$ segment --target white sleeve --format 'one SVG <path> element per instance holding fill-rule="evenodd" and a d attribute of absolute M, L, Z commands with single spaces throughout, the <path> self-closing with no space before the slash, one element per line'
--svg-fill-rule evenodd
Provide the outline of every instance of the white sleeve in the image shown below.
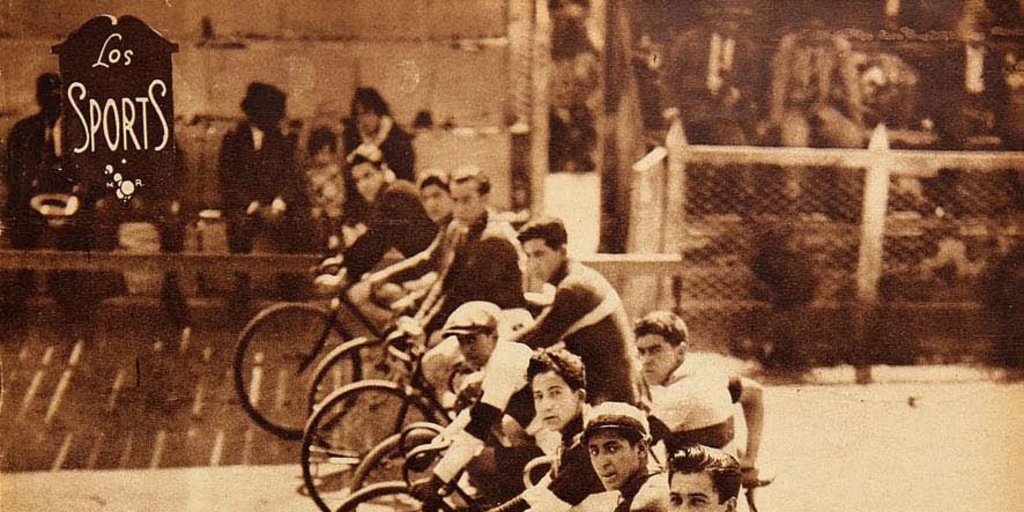
<path fill-rule="evenodd" d="M 502 411 L 504 411 L 514 393 L 526 387 L 527 383 L 526 374 L 533 351 L 525 345 L 519 343 L 502 341 L 498 343 L 486 367 L 482 385 L 482 395 L 479 402 L 491 405 Z"/>

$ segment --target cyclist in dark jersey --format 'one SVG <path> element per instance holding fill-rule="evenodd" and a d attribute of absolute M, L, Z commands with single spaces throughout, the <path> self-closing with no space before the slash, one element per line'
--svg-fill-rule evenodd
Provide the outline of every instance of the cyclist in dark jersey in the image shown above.
<path fill-rule="evenodd" d="M 548 347 L 562 340 L 569 351 L 581 357 L 590 375 L 601 377 L 589 379 L 586 391 L 589 403 L 596 404 L 606 401 L 613 401 L 637 404 L 639 379 L 635 369 L 633 339 L 630 323 L 622 302 L 612 285 L 598 272 L 567 257 L 567 233 L 561 220 L 554 218 L 542 218 L 530 222 L 520 230 L 518 237 L 527 255 L 527 265 L 530 272 L 556 287 L 552 304 L 540 314 L 534 326 L 524 331 L 517 340 L 533 348 Z"/>
<path fill-rule="evenodd" d="M 593 468 L 607 490 L 617 490 L 620 494 L 618 503 L 614 508 L 614 512 L 629 512 L 633 511 L 656 512 L 667 510 L 668 488 L 666 474 L 649 465 L 650 432 L 646 414 L 631 405 L 614 402 L 605 402 L 593 408 L 588 416 L 581 440 L 587 447 Z"/>

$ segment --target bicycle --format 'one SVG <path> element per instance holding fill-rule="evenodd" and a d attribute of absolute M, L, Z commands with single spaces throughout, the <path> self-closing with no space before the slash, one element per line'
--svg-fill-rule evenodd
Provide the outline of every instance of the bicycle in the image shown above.
<path fill-rule="evenodd" d="M 351 383 L 335 390 L 316 406 L 306 425 L 302 439 L 300 458 L 306 491 L 320 509 L 329 512 L 335 510 L 327 503 L 345 492 L 344 477 L 351 469 L 361 463 L 374 447 L 402 432 L 407 425 L 427 421 L 443 425 L 449 423 L 455 412 L 441 404 L 423 375 L 420 362 L 424 351 L 421 345 L 409 343 L 407 332 L 399 328 L 384 340 L 385 360 L 380 363 L 392 367 L 391 374 L 397 380 L 369 379 Z M 373 422 L 374 417 L 388 421 Z"/>
<path fill-rule="evenodd" d="M 318 367 L 316 363 L 327 353 L 326 349 L 344 345 L 346 341 L 359 342 L 348 345 L 347 359 L 335 358 L 331 381 L 321 380 L 321 384 L 339 385 L 362 380 L 367 369 L 362 363 L 362 349 L 377 346 L 384 333 L 347 297 L 348 285 L 330 302 L 329 308 L 307 303 L 281 303 L 272 305 L 259 312 L 241 331 L 233 360 L 235 389 L 244 410 L 260 427 L 282 439 L 297 440 L 302 438 L 304 426 L 317 397 L 326 393 L 321 388 L 304 394 L 290 391 L 295 380 L 305 383 L 304 390 L 311 390 Z M 273 400 L 263 400 L 263 391 L 267 379 L 272 383 Z M 371 336 L 359 339 L 350 327 L 353 323 Z M 303 402 L 294 397 L 306 397 Z"/>
<path fill-rule="evenodd" d="M 428 443 L 412 447 L 403 458 L 401 469 L 401 480 L 377 482 L 355 491 L 339 504 L 335 511 L 342 512 L 399 511 L 420 511 L 423 504 L 409 493 L 416 476 L 428 475 L 432 464 L 438 459 L 442 451 L 448 447 L 448 441 L 437 442 L 433 436 Z M 458 484 L 460 479 L 458 476 L 452 486 L 451 498 L 447 498 L 442 504 L 441 510 L 448 512 L 462 511 L 467 512 L 484 512 L 484 509 L 479 506 L 473 496 Z M 429 432 L 435 429 L 427 425 L 411 425 L 409 429 L 402 432 L 401 436 L 413 437 L 412 433 L 419 429 Z M 459 505 L 451 504 L 456 499 L 460 501 Z M 440 432 L 440 426 L 435 428 Z"/>

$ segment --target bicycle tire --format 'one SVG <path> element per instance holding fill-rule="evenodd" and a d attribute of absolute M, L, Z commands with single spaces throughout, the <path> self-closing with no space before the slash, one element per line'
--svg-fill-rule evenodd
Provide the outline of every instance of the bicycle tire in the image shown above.
<path fill-rule="evenodd" d="M 411 431 L 403 440 L 403 433 L 397 433 L 390 436 L 377 445 L 363 457 L 359 464 L 353 472 L 349 482 L 349 488 L 353 492 L 371 484 L 387 481 L 396 481 L 402 478 L 402 470 L 401 466 L 404 462 L 407 449 L 433 440 L 442 430 L 424 428 Z M 405 446 L 401 446 L 404 440 Z"/>
<path fill-rule="evenodd" d="M 336 511 L 343 512 L 416 511 L 420 510 L 422 505 L 419 501 L 412 497 L 405 482 L 399 481 L 389 481 L 376 483 L 363 488 L 353 493 L 340 504 Z"/>
<path fill-rule="evenodd" d="M 420 400 L 407 394 L 403 387 L 391 381 L 377 380 L 363 380 L 345 386 L 331 393 L 315 410 L 309 419 L 303 434 L 300 456 L 304 485 L 308 494 L 322 511 L 329 512 L 335 510 L 326 502 L 341 496 L 345 489 L 344 478 L 349 472 L 372 448 L 391 435 L 398 433 L 407 425 L 419 421 L 437 421 L 439 416 Z M 388 422 L 375 422 L 374 419 L 388 419 Z"/>
<path fill-rule="evenodd" d="M 309 412 L 302 393 L 289 392 L 297 380 L 304 391 L 313 377 L 316 359 L 343 340 L 343 335 L 332 321 L 329 310 L 316 306 L 302 303 L 279 303 L 260 311 L 245 327 L 240 334 L 233 361 L 235 390 L 243 409 L 257 425 L 279 438 L 287 440 L 300 440 Z M 273 400 L 261 400 L 265 383 L 271 383 Z M 300 371 L 299 366 L 310 357 L 314 359 Z M 309 353 L 320 344 L 323 337 L 322 346 L 316 355 Z M 354 375 L 352 380 L 358 380 L 359 375 Z"/>
<path fill-rule="evenodd" d="M 383 360 L 386 356 L 383 343 L 379 339 L 362 337 L 358 337 L 334 348 L 321 358 L 314 371 L 314 376 L 307 390 L 307 410 L 311 413 L 331 392 L 355 381 L 376 379 L 391 380 L 391 367 Z"/>

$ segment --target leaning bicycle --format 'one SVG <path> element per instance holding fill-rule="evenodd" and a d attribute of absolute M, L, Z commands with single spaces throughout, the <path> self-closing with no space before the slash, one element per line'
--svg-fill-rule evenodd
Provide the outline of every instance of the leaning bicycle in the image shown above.
<path fill-rule="evenodd" d="M 384 333 L 348 296 L 352 282 L 331 299 L 329 307 L 306 303 L 286 303 L 274 304 L 259 312 L 244 328 L 239 336 L 233 363 L 235 389 L 244 411 L 262 428 L 280 438 L 288 440 L 300 440 L 307 420 L 314 406 L 330 392 L 346 384 L 368 378 L 388 378 L 385 374 L 375 373 L 381 359 L 380 348 Z M 319 274 L 331 271 L 331 263 L 327 263 L 314 270 Z M 331 355 L 329 368 L 320 362 Z"/>
<path fill-rule="evenodd" d="M 380 364 L 388 366 L 393 380 L 371 379 L 351 383 L 334 391 L 315 407 L 307 422 L 302 439 L 300 458 L 306 491 L 320 509 L 329 512 L 335 510 L 334 503 L 345 496 L 348 489 L 347 481 L 351 472 L 373 448 L 411 424 L 427 421 L 443 425 L 450 422 L 455 412 L 442 405 L 424 377 L 420 365 L 424 350 L 421 344 L 412 342 L 406 330 L 397 329 L 385 339 L 383 352 L 387 355 Z"/>

